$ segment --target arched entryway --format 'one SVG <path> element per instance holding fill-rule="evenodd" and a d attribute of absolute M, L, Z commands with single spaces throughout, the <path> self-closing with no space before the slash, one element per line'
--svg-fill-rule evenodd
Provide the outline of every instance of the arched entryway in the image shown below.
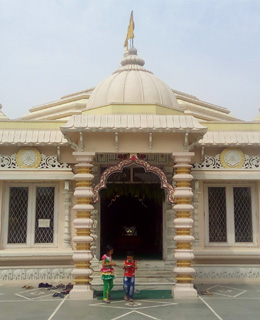
<path fill-rule="evenodd" d="M 101 204 L 100 208 L 101 222 L 101 234 L 100 238 L 101 252 L 104 252 L 104 249 L 107 244 L 111 244 L 115 247 L 114 258 L 124 258 L 127 250 L 133 251 L 138 259 L 162 259 L 162 238 L 163 234 L 162 223 L 162 212 L 164 192 L 158 183 L 136 184 L 120 184 L 108 183 L 107 189 L 100 193 Z M 148 191 L 152 191 L 151 195 L 147 197 Z M 156 198 L 152 197 L 153 194 L 157 194 Z"/>
<path fill-rule="evenodd" d="M 148 162 L 144 161 L 134 156 L 130 158 L 122 161 L 116 166 L 105 169 L 101 176 L 100 182 L 94 189 L 94 198 L 95 202 L 100 201 L 100 252 L 103 253 L 104 249 L 107 244 L 112 244 L 115 249 L 114 258 L 121 258 L 125 256 L 127 250 L 132 250 L 139 259 L 162 259 L 163 251 L 163 204 L 167 194 L 169 202 L 173 202 L 173 195 L 174 189 L 167 181 L 166 176 L 160 168 L 151 166 Z"/>

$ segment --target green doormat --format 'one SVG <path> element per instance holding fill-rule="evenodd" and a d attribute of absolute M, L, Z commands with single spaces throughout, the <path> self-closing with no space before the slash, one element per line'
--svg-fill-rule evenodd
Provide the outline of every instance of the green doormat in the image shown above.
<path fill-rule="evenodd" d="M 140 290 L 136 291 L 134 295 L 134 299 L 140 300 L 141 299 L 172 299 L 172 297 L 171 290 Z M 111 299 L 114 300 L 123 300 L 124 298 L 124 291 L 122 290 L 118 290 L 116 291 L 112 291 L 111 294 Z M 103 296 L 103 291 L 95 291 L 95 296 L 96 296 L 98 300 L 102 300 Z"/>

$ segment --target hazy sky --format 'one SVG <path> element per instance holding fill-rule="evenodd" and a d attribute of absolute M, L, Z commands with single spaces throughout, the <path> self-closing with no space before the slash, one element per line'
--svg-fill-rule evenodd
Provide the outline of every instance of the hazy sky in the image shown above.
<path fill-rule="evenodd" d="M 167 83 L 170 87 L 196 96 L 200 99 L 229 109 L 234 116 L 244 120 L 251 120 L 258 114 L 260 105 L 260 0 L 99 0 L 0 0 L 0 102 L 3 106 L 2 111 L 10 118 L 17 118 L 28 112 L 32 107 L 56 100 L 65 95 L 95 86 L 117 69 L 124 54 L 123 45 L 131 11 L 134 10 L 135 30 L 134 44 L 139 54 L 146 62 L 145 67 Z"/>

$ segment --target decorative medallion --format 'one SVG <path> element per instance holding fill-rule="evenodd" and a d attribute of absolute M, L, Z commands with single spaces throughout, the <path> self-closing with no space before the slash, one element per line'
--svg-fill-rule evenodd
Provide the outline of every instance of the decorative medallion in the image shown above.
<path fill-rule="evenodd" d="M 223 150 L 220 155 L 220 161 L 223 167 L 225 168 L 229 168 L 238 169 L 242 167 L 244 163 L 245 159 L 245 155 L 244 154 L 240 149 L 236 148 L 227 148 Z"/>
<path fill-rule="evenodd" d="M 30 147 L 26 147 L 19 150 L 16 155 L 16 161 L 19 167 L 22 168 L 36 168 L 40 165 L 41 161 L 41 155 L 39 151 L 35 148 Z"/>

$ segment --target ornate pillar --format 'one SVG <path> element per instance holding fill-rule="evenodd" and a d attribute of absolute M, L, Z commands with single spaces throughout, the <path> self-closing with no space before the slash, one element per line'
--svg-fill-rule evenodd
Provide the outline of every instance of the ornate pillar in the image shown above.
<path fill-rule="evenodd" d="M 65 200 L 64 202 L 65 212 L 65 220 L 64 229 L 63 244 L 65 248 L 71 248 L 71 242 L 70 244 L 71 239 L 70 230 L 70 217 L 71 199 L 72 192 L 70 189 L 70 181 L 65 181 L 64 190 L 63 192 Z"/>
<path fill-rule="evenodd" d="M 199 187 L 199 181 L 197 180 L 195 180 L 193 186 L 193 194 L 194 192 L 193 199 L 193 203 L 194 209 L 193 218 L 194 222 L 193 229 L 194 242 L 193 245 L 194 247 L 198 247 L 199 245 L 199 213 L 198 209 L 199 205 L 199 194 L 200 196 Z"/>
<path fill-rule="evenodd" d="M 93 239 L 90 235 L 91 229 L 94 221 L 91 218 L 91 212 L 94 208 L 92 204 L 93 191 L 92 184 L 93 177 L 92 172 L 92 163 L 95 153 L 85 152 L 73 152 L 73 155 L 76 159 L 77 164 L 75 165 L 76 169 L 76 173 L 74 177 L 76 184 L 74 195 L 76 199 L 76 204 L 73 208 L 76 212 L 76 217 L 73 222 L 76 235 L 72 240 L 76 243 L 76 247 L 73 256 L 75 267 L 71 274 L 74 276 L 74 286 L 70 293 L 70 298 L 84 300 L 93 299 L 93 291 L 91 287 L 91 276 L 93 272 L 91 265 L 91 261 L 93 257 L 90 247 L 90 245 Z"/>
<path fill-rule="evenodd" d="M 172 290 L 173 298 L 192 298 L 197 297 L 197 292 L 193 286 L 193 275 L 195 271 L 191 264 L 194 257 L 191 243 L 194 239 L 192 232 L 193 221 L 192 217 L 193 207 L 191 203 L 193 194 L 191 186 L 191 182 L 193 178 L 190 173 L 191 167 L 190 162 L 195 153 L 191 152 L 181 152 L 173 154 L 174 160 L 174 174 L 173 179 L 176 183 L 175 194 L 176 203 L 173 207 L 176 213 L 176 219 L 174 219 L 174 223 L 176 231 L 176 235 L 174 239 L 176 243 L 176 248 L 174 253 L 174 257 L 176 260 L 176 267 L 173 269 L 176 274 L 176 283 Z"/>
<path fill-rule="evenodd" d="M 93 255 L 92 264 L 93 269 L 95 270 L 100 267 L 99 265 L 99 261 L 96 256 L 96 251 L 97 247 L 96 243 L 98 238 L 97 233 L 97 220 L 98 210 L 95 209 L 91 211 L 91 218 L 93 221 L 93 223 L 90 236 L 91 235 L 93 239 L 93 241 L 91 244 L 91 250 Z"/>

